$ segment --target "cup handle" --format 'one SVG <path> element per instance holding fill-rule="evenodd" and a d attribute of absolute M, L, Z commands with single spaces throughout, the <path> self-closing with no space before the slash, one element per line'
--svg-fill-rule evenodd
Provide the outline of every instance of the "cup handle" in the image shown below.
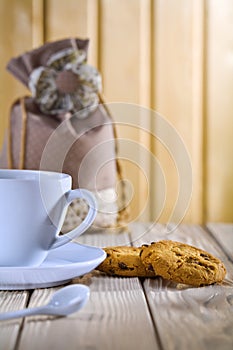
<path fill-rule="evenodd" d="M 97 206 L 95 198 L 88 190 L 80 189 L 74 189 L 76 190 L 72 190 L 68 191 L 65 195 L 66 203 L 64 210 L 74 199 L 81 198 L 86 200 L 89 207 L 89 210 L 85 218 L 80 225 L 72 230 L 61 236 L 57 236 L 52 244 L 49 249 L 54 249 L 65 244 L 69 242 L 74 238 L 79 236 L 90 227 L 94 220 L 96 216 L 97 212 Z"/>

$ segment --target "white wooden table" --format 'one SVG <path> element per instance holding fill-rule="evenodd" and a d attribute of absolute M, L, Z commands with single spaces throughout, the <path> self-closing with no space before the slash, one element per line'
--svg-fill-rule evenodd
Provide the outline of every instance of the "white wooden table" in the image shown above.
<path fill-rule="evenodd" d="M 182 285 L 177 285 L 160 278 L 146 279 L 109 277 L 95 271 L 72 281 L 72 283 L 83 283 L 89 286 L 91 290 L 90 299 L 84 308 L 78 312 L 67 317 L 37 316 L 8 321 L 0 322 L 0 350 L 7 350 L 15 349 L 19 350 L 38 349 L 101 350 L 110 349 L 129 350 L 133 349 L 154 350 L 158 349 L 169 350 L 208 350 L 233 350 L 233 225 L 227 224 L 210 224 L 205 227 L 184 225 L 179 226 L 173 233 L 166 236 L 163 225 L 141 224 L 137 223 L 130 226 L 130 232 L 116 234 L 106 233 L 84 234 L 77 242 L 101 247 L 113 245 L 139 245 L 164 238 L 185 242 L 204 249 L 218 257 L 224 262 L 227 269 L 227 275 L 223 284 L 199 288 L 192 288 Z M 28 291 L 0 291 L 0 312 L 41 305 L 47 302 L 51 294 L 60 287 Z"/>

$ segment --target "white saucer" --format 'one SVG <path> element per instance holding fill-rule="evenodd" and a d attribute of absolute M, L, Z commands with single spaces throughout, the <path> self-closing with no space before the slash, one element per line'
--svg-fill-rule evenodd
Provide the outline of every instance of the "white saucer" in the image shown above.
<path fill-rule="evenodd" d="M 14 290 L 29 289 L 50 287 L 55 286 L 69 282 L 73 278 L 80 276 L 89 272 L 101 263 L 105 259 L 106 254 L 103 250 L 99 248 L 82 245 L 75 243 L 70 243 L 50 251 L 47 257 L 41 265 L 37 267 L 0 267 L 0 290 Z"/>

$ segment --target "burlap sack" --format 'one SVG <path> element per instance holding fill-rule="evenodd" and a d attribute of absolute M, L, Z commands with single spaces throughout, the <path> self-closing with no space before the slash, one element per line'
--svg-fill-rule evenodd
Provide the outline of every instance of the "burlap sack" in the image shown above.
<path fill-rule="evenodd" d="M 111 116 L 100 98 L 100 92 L 97 88 L 99 76 L 97 71 L 92 67 L 86 65 L 88 40 L 72 39 L 68 39 L 46 44 L 39 48 L 31 51 L 11 60 L 7 67 L 10 72 L 25 85 L 31 87 L 33 96 L 20 98 L 12 106 L 10 113 L 8 134 L 4 142 L 0 163 L 0 168 L 29 169 L 37 169 L 64 172 L 72 176 L 73 188 L 86 188 L 94 193 L 99 207 L 97 217 L 92 228 L 103 228 L 124 225 L 125 210 L 124 195 L 124 188 L 120 190 L 120 195 L 116 193 L 116 183 L 122 176 L 120 165 L 117 158 L 116 130 Z M 88 211 L 85 201 L 74 201 L 69 208 L 62 232 L 66 232 L 82 221 Z M 95 74 L 94 79 L 91 73 Z"/>

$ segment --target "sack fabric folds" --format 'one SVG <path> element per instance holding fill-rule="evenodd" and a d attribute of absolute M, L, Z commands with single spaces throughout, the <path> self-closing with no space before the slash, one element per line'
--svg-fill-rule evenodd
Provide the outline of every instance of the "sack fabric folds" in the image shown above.
<path fill-rule="evenodd" d="M 123 226 L 125 213 L 124 200 L 124 188 L 117 195 L 116 188 L 117 181 L 122 180 L 122 172 L 117 156 L 117 144 L 115 124 L 101 97 L 101 76 L 97 69 L 87 64 L 88 40 L 74 39 L 67 39 L 49 43 L 11 59 L 6 67 L 18 80 L 29 88 L 32 96 L 24 96 L 13 103 L 10 112 L 8 133 L 5 138 L 0 159 L 0 168 L 25 169 L 33 169 L 63 172 L 71 175 L 73 188 L 85 188 L 91 191 L 95 195 L 98 206 L 98 214 L 91 229 Z M 88 209 L 86 203 L 82 200 L 75 200 L 68 209 L 62 232 L 66 232 L 78 225 L 84 218 Z"/>

